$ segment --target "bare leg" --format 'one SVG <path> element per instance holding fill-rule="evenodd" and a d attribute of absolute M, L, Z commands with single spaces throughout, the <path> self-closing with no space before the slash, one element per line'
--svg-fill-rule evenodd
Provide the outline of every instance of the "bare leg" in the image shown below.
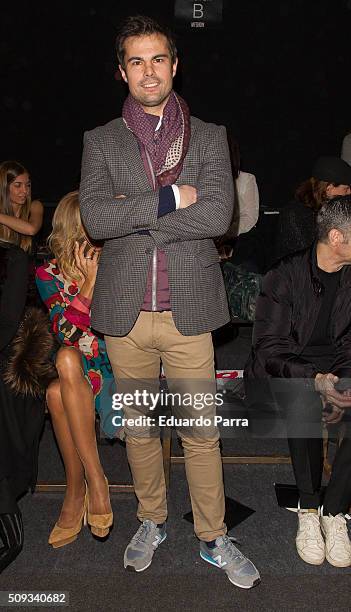
<path fill-rule="evenodd" d="M 56 366 L 59 376 L 62 402 L 73 442 L 77 453 L 83 465 L 86 479 L 89 487 L 90 509 L 91 513 L 102 514 L 111 512 L 110 498 L 107 494 L 104 475 L 98 454 L 95 431 L 95 415 L 93 395 L 90 385 L 84 376 L 79 350 L 69 347 L 63 347 L 59 350 L 56 360 Z"/>
<path fill-rule="evenodd" d="M 84 468 L 80 459 L 73 441 L 61 395 L 60 380 L 56 380 L 48 387 L 46 396 L 48 408 L 50 413 L 55 434 L 64 464 L 65 468 L 67 486 L 63 505 L 60 516 L 57 522 L 60 527 L 65 528 L 73 527 L 76 523 L 82 507 L 85 493 L 84 472 Z"/>

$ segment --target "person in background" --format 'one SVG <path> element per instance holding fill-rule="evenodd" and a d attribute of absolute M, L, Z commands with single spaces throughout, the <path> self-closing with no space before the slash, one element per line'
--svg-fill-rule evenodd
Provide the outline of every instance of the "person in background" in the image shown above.
<path fill-rule="evenodd" d="M 342 144 L 341 157 L 344 161 L 350 165 L 351 165 L 351 132 L 344 137 Z"/>
<path fill-rule="evenodd" d="M 46 385 L 56 376 L 50 360 L 53 347 L 53 338 L 49 331 L 47 315 L 39 309 L 25 307 L 27 294 L 28 272 L 28 254 L 16 244 L 0 241 L 0 542 L 0 573 L 17 557 L 23 546 L 23 526 L 21 513 L 17 503 L 18 498 L 35 486 L 37 474 L 38 449 L 39 439 L 44 419 L 44 393 Z"/>
<path fill-rule="evenodd" d="M 44 210 L 41 202 L 37 200 L 31 200 L 31 184 L 29 172 L 19 163 L 15 161 L 4 161 L 0 166 L 0 240 L 7 241 L 20 245 L 19 246 L 26 251 L 30 253 L 32 245 L 32 237 L 36 235 L 41 228 L 43 221 L 43 214 Z"/>
<path fill-rule="evenodd" d="M 230 259 L 234 251 L 240 250 L 241 246 L 241 241 L 237 239 L 239 236 L 248 232 L 256 225 L 259 215 L 259 194 L 255 176 L 240 169 L 241 162 L 238 142 L 234 138 L 229 136 L 228 139 L 230 154 L 232 173 L 234 181 L 234 206 L 232 222 L 227 232 L 222 236 L 217 238 L 215 242 L 222 260 Z"/>
<path fill-rule="evenodd" d="M 115 436 L 118 430 L 112 423 L 111 396 L 113 392 L 113 378 L 103 339 L 91 330 L 90 309 L 101 248 L 91 244 L 81 222 L 77 192 L 68 193 L 59 203 L 53 217 L 53 228 L 48 242 L 55 259 L 37 269 L 36 280 L 40 295 L 48 309 L 53 331 L 61 345 L 57 353 L 55 363 L 59 377 L 47 389 L 47 403 L 59 447 L 65 466 L 67 485 L 65 497 L 60 516 L 49 537 L 49 543 L 55 548 L 63 546 L 75 540 L 81 529 L 85 513 L 93 534 L 101 538 L 108 534 L 113 518 L 109 496 L 108 484 L 103 472 L 98 453 L 95 430 L 95 409 L 99 415 L 102 429 L 109 438 Z"/>
<path fill-rule="evenodd" d="M 322 502 L 320 490 L 323 470 L 322 418 L 327 424 L 339 423 L 351 406 L 351 231 L 351 195 L 337 197 L 325 203 L 318 213 L 316 223 L 318 237 L 311 247 L 286 257 L 269 271 L 263 281 L 262 289 L 257 301 L 251 354 L 244 372 L 247 395 L 253 397 L 255 390 L 260 391 L 261 383 L 266 381 L 286 419 L 288 443 L 299 496 L 296 547 L 298 554 L 307 563 L 320 566 L 325 558 L 332 566 L 345 567 L 351 566 L 351 546 L 345 517 L 351 505 L 351 450 L 350 421 L 345 421 L 346 431 L 335 457 L 331 476 Z M 263 413 L 267 410 L 263 394 L 255 399 L 254 409 L 258 412 L 257 421 L 261 415 L 267 425 L 271 416 Z M 251 422 L 256 418 L 252 410 Z"/>
<path fill-rule="evenodd" d="M 272 261 L 277 261 L 286 255 L 293 253 L 308 247 L 313 243 L 316 233 L 316 227 L 315 222 L 318 211 L 324 202 L 338 196 L 350 194 L 351 176 L 351 167 L 343 160 L 337 157 L 329 156 L 324 156 L 317 159 L 312 170 L 312 176 L 300 184 L 296 190 L 294 201 L 280 209 L 280 213 L 277 220 L 276 236 Z"/>
<path fill-rule="evenodd" d="M 254 227 L 257 222 L 259 214 L 259 194 L 256 179 L 254 175 L 250 173 L 242 171 L 240 167 L 241 163 L 239 145 L 234 139 L 230 143 L 230 147 L 233 175 L 235 179 L 238 198 L 239 217 L 238 224 L 238 235 L 248 232 Z"/>

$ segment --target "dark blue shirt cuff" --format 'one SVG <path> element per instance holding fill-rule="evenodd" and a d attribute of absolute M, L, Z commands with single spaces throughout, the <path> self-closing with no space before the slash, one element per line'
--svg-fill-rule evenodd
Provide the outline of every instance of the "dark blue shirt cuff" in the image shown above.
<path fill-rule="evenodd" d="M 175 210 L 176 210 L 176 203 L 174 193 L 171 185 L 159 188 L 159 199 L 158 214 L 158 218 L 163 216 Z"/>

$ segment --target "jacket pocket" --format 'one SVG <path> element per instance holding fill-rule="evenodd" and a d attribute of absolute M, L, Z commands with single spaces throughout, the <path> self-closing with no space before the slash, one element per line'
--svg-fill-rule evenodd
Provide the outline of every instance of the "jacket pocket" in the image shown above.
<path fill-rule="evenodd" d="M 206 253 L 201 253 L 201 251 L 198 255 L 194 255 L 199 261 L 203 267 L 208 267 L 220 263 L 220 258 L 218 252 L 212 251 L 214 252 Z"/>

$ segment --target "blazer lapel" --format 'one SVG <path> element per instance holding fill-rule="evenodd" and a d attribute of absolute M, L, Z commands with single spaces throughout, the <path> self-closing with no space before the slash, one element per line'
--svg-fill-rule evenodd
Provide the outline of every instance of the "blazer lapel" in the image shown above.
<path fill-rule="evenodd" d="M 144 192 L 150 189 L 149 182 L 146 173 L 136 137 L 133 134 L 125 125 L 123 121 L 122 123 L 116 126 L 115 135 L 121 155 L 124 157 L 126 164 L 134 180 Z"/>

